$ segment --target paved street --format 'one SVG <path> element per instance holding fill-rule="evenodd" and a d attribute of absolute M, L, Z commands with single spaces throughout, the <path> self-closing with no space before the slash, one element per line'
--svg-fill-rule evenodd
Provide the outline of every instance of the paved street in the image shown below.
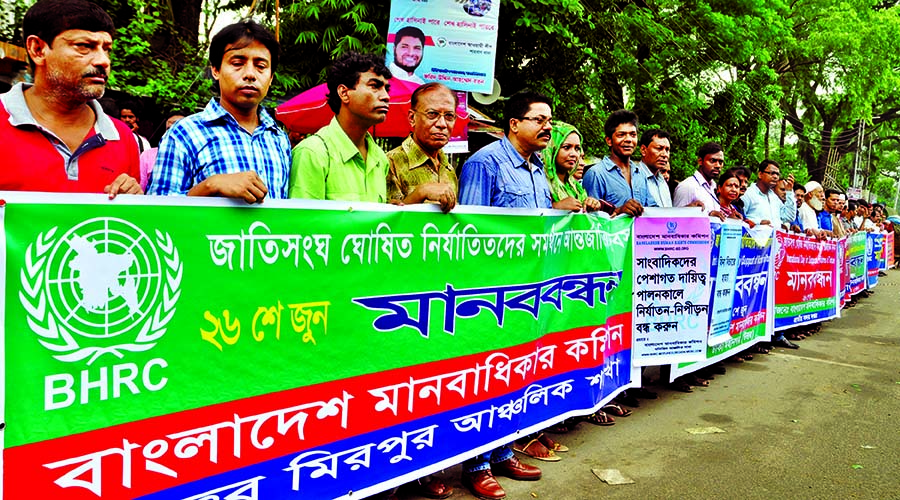
<path fill-rule="evenodd" d="M 618 418 L 615 427 L 595 427 L 583 422 L 575 432 L 557 438 L 572 449 L 558 463 L 546 463 L 525 459 L 542 467 L 545 479 L 531 483 L 500 479 L 510 499 L 827 499 L 835 498 L 900 499 L 900 281 L 900 271 L 890 271 L 869 298 L 862 299 L 840 319 L 824 324 L 820 333 L 800 342 L 801 349 L 792 351 L 780 349 L 741 364 L 728 363 L 728 374 L 717 376 L 708 388 L 697 388 L 690 395 L 652 387 L 660 396 L 659 400 L 645 401 L 630 417 Z M 635 484 L 611 486 L 593 476 L 591 469 L 618 469 Z M 457 489 L 452 498 L 473 498 L 458 484 L 458 467 L 443 474 Z M 692 435 L 685 429 L 715 426 L 725 433 Z"/>

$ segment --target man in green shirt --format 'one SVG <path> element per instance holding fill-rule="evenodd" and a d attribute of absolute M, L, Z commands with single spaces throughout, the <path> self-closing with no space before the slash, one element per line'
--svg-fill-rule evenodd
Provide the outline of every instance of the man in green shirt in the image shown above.
<path fill-rule="evenodd" d="M 411 107 L 408 118 L 413 131 L 400 146 L 386 153 L 391 165 L 387 180 L 387 190 L 390 201 L 406 204 L 429 202 L 438 203 L 444 213 L 448 212 L 455 206 L 458 188 L 457 176 L 442 149 L 449 141 L 452 130 L 457 118 L 458 96 L 451 90 L 441 83 L 428 83 L 416 89 L 411 96 Z"/>
<path fill-rule="evenodd" d="M 387 201 L 385 180 L 388 172 L 388 159 L 367 130 L 386 119 L 389 103 L 389 80 L 392 76 L 381 57 L 349 51 L 334 62 L 327 75 L 328 105 L 336 115 L 329 124 L 293 148 L 289 190 L 289 198 L 296 198 L 375 202 L 382 203 Z"/>

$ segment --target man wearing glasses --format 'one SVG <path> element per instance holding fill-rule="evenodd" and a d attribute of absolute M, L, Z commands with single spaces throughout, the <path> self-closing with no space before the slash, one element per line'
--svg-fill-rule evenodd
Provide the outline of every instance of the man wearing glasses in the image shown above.
<path fill-rule="evenodd" d="M 455 206 L 458 188 L 457 176 L 442 149 L 449 141 L 457 116 L 458 96 L 451 90 L 441 83 L 429 83 L 416 88 L 411 97 L 411 108 L 407 117 L 413 130 L 400 146 L 387 153 L 390 164 L 387 180 L 387 191 L 389 200 L 395 203 L 412 204 L 430 202 L 439 204 L 443 212 L 448 212 Z"/>
<path fill-rule="evenodd" d="M 719 210 L 720 206 L 716 190 L 715 180 L 719 175 L 724 163 L 724 153 L 722 147 L 714 142 L 707 142 L 700 147 L 697 154 L 698 162 L 698 168 L 694 175 L 681 182 L 675 190 L 673 203 L 675 207 L 696 206 L 702 206 L 704 213 L 725 220 L 724 214 Z"/>
<path fill-rule="evenodd" d="M 479 150 L 463 166 L 460 181 L 461 186 L 459 201 L 464 204 L 512 208 L 552 208 L 552 196 L 541 159 L 535 153 L 546 148 L 551 138 L 552 122 L 552 112 L 549 98 L 526 90 L 513 96 L 506 102 L 504 127 L 506 134 L 503 138 Z M 463 465 L 462 483 L 477 497 L 483 499 L 503 499 L 507 495 L 494 476 L 500 475 L 519 480 L 540 480 L 541 469 L 519 462 L 509 447 L 505 445 L 466 461 Z"/>
<path fill-rule="evenodd" d="M 781 228 L 785 224 L 790 224 L 796 218 L 796 205 L 791 199 L 787 202 L 782 202 L 781 198 L 776 194 L 775 189 L 781 177 L 779 164 L 773 160 L 767 159 L 760 162 L 758 169 L 758 180 L 750 186 L 741 198 L 744 203 L 745 217 L 756 224 L 768 224 L 776 228 Z M 794 177 L 790 174 L 785 180 L 784 186 L 786 192 L 793 190 Z"/>
<path fill-rule="evenodd" d="M 551 102 L 548 97 L 526 90 L 513 96 L 506 102 L 504 127 L 506 134 L 502 139 L 483 148 L 470 157 L 462 168 L 459 203 L 464 204 L 512 208 L 552 208 L 552 197 L 541 159 L 536 153 L 546 148 L 551 138 L 552 122 Z"/>

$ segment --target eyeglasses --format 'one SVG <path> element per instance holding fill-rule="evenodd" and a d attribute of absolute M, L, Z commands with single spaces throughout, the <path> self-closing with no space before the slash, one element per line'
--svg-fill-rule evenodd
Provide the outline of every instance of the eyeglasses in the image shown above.
<path fill-rule="evenodd" d="M 454 112 L 443 112 L 443 113 L 433 110 L 423 111 L 425 112 L 416 111 L 416 113 L 423 115 L 430 121 L 437 121 L 440 117 L 444 118 L 446 122 L 454 122 L 457 118 L 457 114 Z"/>
<path fill-rule="evenodd" d="M 781 176 L 780 172 L 776 171 L 764 171 L 761 173 L 777 177 L 779 177 Z"/>
<path fill-rule="evenodd" d="M 519 120 L 531 121 L 538 125 L 538 126 L 542 128 L 549 124 L 552 125 L 552 117 L 539 116 L 535 117 L 523 117 Z"/>

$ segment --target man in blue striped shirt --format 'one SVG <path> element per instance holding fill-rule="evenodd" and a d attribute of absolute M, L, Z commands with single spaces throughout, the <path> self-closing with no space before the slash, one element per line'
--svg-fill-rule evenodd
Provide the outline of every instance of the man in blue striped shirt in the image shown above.
<path fill-rule="evenodd" d="M 273 34 L 257 23 L 246 21 L 227 26 L 212 39 L 210 46 L 210 62 L 212 74 L 218 85 L 221 98 L 212 100 L 202 112 L 180 120 L 166 134 L 160 144 L 156 165 L 152 172 L 147 194 L 158 195 L 218 196 L 242 199 L 249 203 L 261 203 L 266 196 L 281 199 L 287 198 L 288 179 L 290 168 L 290 145 L 287 135 L 278 128 L 274 120 L 260 105 L 268 91 L 279 56 L 279 45 Z"/>

